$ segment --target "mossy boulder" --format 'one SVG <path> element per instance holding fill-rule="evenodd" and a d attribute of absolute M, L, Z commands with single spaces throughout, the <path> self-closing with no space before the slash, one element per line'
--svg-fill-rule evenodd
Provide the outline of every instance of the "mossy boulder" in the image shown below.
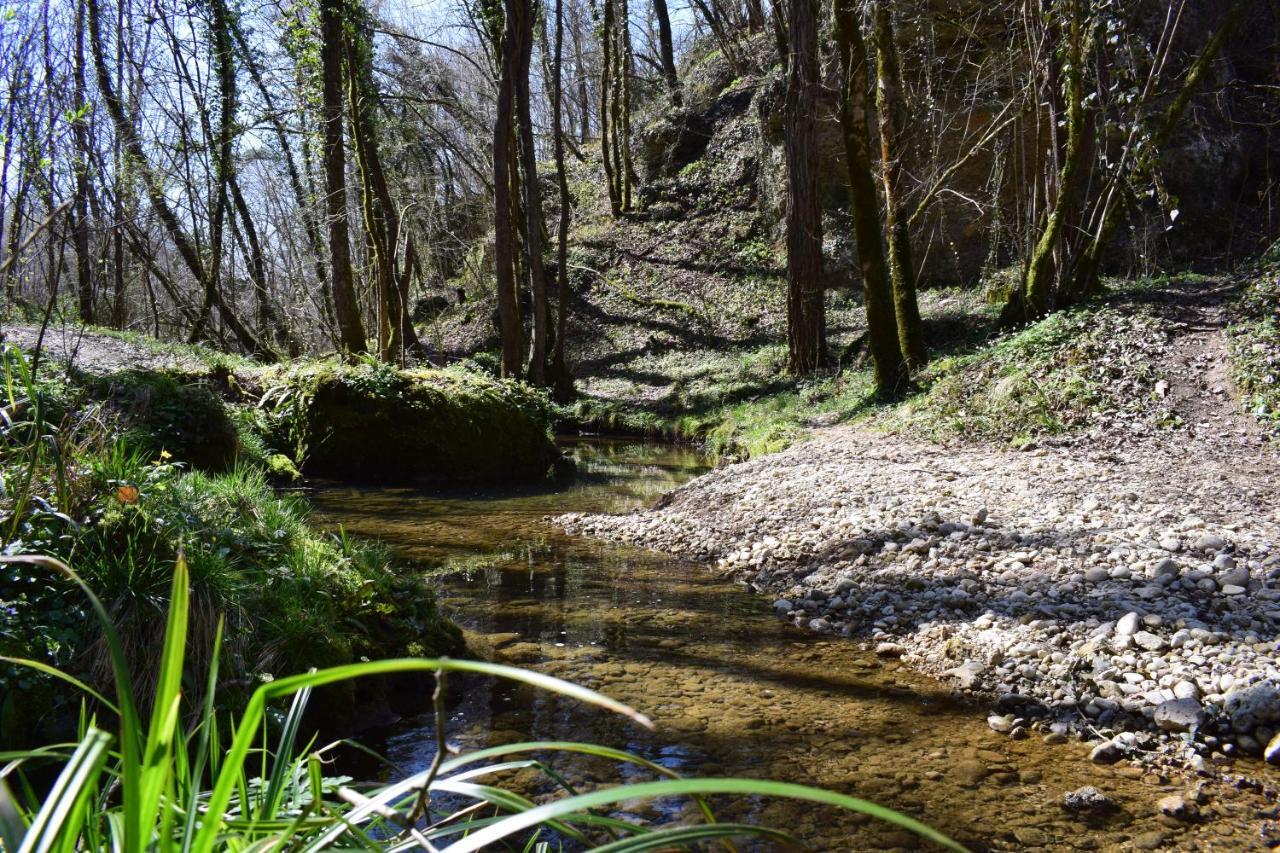
<path fill-rule="evenodd" d="M 139 369 L 119 372 L 94 379 L 87 384 L 91 396 L 103 401 L 108 409 L 119 418 L 125 434 L 131 443 L 155 453 L 167 452 L 175 460 L 201 470 L 225 471 L 233 465 L 239 453 L 240 444 L 235 423 L 222 399 L 209 385 L 207 379 L 160 371 Z"/>
<path fill-rule="evenodd" d="M 497 380 L 468 371 L 424 369 L 400 370 L 384 365 L 343 366 L 324 363 L 293 367 L 270 379 L 261 404 L 272 424 L 272 441 L 279 449 L 292 448 L 305 473 L 360 482 L 437 485 L 526 481 L 546 477 L 561 461 L 551 437 L 551 409 L 544 394 L 516 382 Z"/>

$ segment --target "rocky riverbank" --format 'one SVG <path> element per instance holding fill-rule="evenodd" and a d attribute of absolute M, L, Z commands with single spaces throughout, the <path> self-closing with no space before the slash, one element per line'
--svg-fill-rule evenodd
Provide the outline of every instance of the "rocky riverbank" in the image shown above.
<path fill-rule="evenodd" d="M 697 557 L 771 597 L 777 615 L 815 631 L 868 639 L 884 656 L 894 656 L 995 704 L 990 726 L 1017 738 L 1035 732 L 1052 741 L 1075 734 L 1098 742 L 1093 760 L 1110 763 L 1130 754 L 1162 755 L 1205 771 L 1245 755 L 1280 752 L 1280 535 L 1275 457 L 1241 421 L 1209 421 L 1102 451 L 1053 447 L 1021 452 L 985 447 L 944 447 L 854 428 L 833 428 L 784 453 L 718 469 L 671 494 L 650 510 L 621 516 L 562 516 L 566 530 Z"/>

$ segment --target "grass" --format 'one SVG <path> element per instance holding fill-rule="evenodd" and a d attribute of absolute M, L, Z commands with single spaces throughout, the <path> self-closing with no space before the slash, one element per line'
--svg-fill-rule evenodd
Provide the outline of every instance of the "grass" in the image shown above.
<path fill-rule="evenodd" d="M 105 406 L 80 392 L 54 364 L 33 377 L 23 354 L 9 347 L 2 351 L 5 423 L 0 430 L 0 537 L 5 553 L 26 552 L 73 560 L 119 624 L 128 659 L 142 685 L 149 688 L 173 567 L 183 553 L 192 578 L 192 659 L 208 663 L 216 614 L 225 614 L 230 638 L 224 647 L 226 674 L 243 684 L 319 666 L 390 655 L 447 653 L 461 648 L 459 632 L 436 612 L 432 590 L 422 580 L 397 572 L 384 548 L 349 537 L 322 533 L 308 524 L 308 508 L 300 498 L 278 495 L 269 483 L 282 473 L 244 460 L 223 471 L 194 471 L 156 443 L 116 435 L 119 425 Z M 105 650 L 86 627 L 84 612 L 59 576 L 0 566 L 0 653 L 38 660 L 50 666 L 69 667 L 95 683 L 103 683 L 110 669 Z M 32 732 L 71 728 L 73 711 L 46 676 L 0 664 L 0 733 L 7 742 L 20 742 Z"/>
<path fill-rule="evenodd" d="M 447 757 L 444 694 L 447 675 L 464 672 L 508 679 L 623 715 L 639 726 L 654 727 L 646 716 L 599 693 L 549 676 L 483 662 L 422 658 L 359 663 L 304 673 L 259 686 L 237 719 L 217 713 L 218 653 L 200 682 L 186 682 L 192 589 L 184 560 L 174 563 L 152 701 L 144 702 L 136 691 L 121 639 L 105 605 L 69 567 L 48 557 L 2 558 L 58 574 L 81 591 L 100 628 L 112 663 L 115 687 L 112 700 L 74 678 L 37 663 L 38 668 L 88 696 L 78 741 L 0 755 L 0 839 L 8 850 L 153 849 L 159 851 L 385 849 L 449 844 L 445 851 L 588 849 L 627 853 L 735 838 L 758 838 L 797 847 L 800 841 L 783 830 L 754 825 L 717 823 L 706 796 L 787 797 L 861 814 L 896 825 L 949 850 L 965 849 L 919 821 L 867 801 L 801 785 L 742 779 L 687 779 L 641 756 L 590 743 L 518 743 Z M 364 787 L 324 776 L 329 749 L 300 741 L 301 718 L 311 690 L 350 679 L 407 672 L 436 675 L 437 754 L 428 770 L 388 785 Z M 657 779 L 577 791 L 552 766 L 556 755 L 573 753 L 590 755 L 650 773 Z M 605 808 L 626 801 L 669 797 L 691 798 L 704 819 L 700 823 L 653 827 L 613 817 Z M 503 785 L 516 772 L 533 770 L 557 787 L 557 796 L 538 805 Z M 62 763 L 53 784 L 41 787 L 32 771 Z M 268 725 L 274 705 L 291 700 L 278 729 Z M 215 652 L 224 634 L 219 620 L 214 637 Z M 98 716 L 117 721 L 113 735 Z"/>
<path fill-rule="evenodd" d="M 1240 391 L 1242 407 L 1273 431 L 1280 431 L 1280 242 L 1264 256 L 1251 278 L 1239 305 L 1242 319 L 1230 328 L 1230 349 L 1234 379 Z"/>

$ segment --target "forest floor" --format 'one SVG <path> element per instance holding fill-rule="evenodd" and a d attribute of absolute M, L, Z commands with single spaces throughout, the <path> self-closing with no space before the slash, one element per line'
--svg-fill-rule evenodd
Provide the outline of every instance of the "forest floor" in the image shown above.
<path fill-rule="evenodd" d="M 1050 740 L 1072 733 L 1094 743 L 1093 760 L 1110 762 L 1132 752 L 1206 770 L 1241 753 L 1260 755 L 1280 729 L 1280 507 L 1280 461 L 1267 434 L 1239 405 L 1227 351 L 1236 289 L 1228 282 L 1199 279 L 1137 289 L 1122 298 L 1144 303 L 1153 333 L 1109 356 L 1124 363 L 1131 405 L 1095 411 L 1079 428 L 1018 445 L 957 428 L 929 441 L 925 422 L 891 412 L 812 432 L 811 438 L 779 453 L 719 468 L 640 512 L 618 516 L 564 516 L 566 529 L 715 561 L 719 570 L 774 598 L 776 614 L 811 630 L 870 639 L 879 651 L 951 680 L 957 689 L 998 701 L 991 727 L 1023 737 L 1031 724 Z M 1198 737 L 1152 738 L 1153 728 L 1179 734 L 1193 728 Z"/>

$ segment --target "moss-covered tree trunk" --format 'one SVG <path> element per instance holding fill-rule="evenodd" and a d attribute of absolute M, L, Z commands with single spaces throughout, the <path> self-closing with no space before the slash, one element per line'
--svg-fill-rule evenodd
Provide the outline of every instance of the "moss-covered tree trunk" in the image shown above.
<path fill-rule="evenodd" d="M 558 308 L 556 333 L 551 366 L 552 379 L 556 398 L 565 401 L 573 396 L 573 379 L 569 372 L 565 354 L 568 331 L 568 319 L 571 303 L 567 265 L 567 248 L 571 204 L 565 164 L 563 114 L 563 45 L 564 29 L 563 10 L 564 0 L 556 0 L 554 54 L 552 65 L 552 121 L 553 145 L 559 200 L 556 255 L 557 291 Z"/>
<path fill-rule="evenodd" d="M 543 253 L 544 222 L 540 183 L 538 179 L 531 113 L 529 78 L 533 40 L 533 11 L 528 0 L 511 0 L 507 4 L 509 18 L 513 16 L 518 36 L 515 89 L 520 158 L 522 171 L 525 262 L 528 270 L 533 311 L 531 349 L 527 375 L 532 383 L 541 386 L 546 384 L 546 372 L 548 328 L 548 305 Z"/>
<path fill-rule="evenodd" d="M 907 366 L 900 347 L 891 282 L 881 232 L 878 200 L 873 176 L 869 125 L 869 71 L 866 47 L 852 0 L 835 0 L 834 9 L 836 42 L 842 69 L 840 114 L 849 178 L 851 212 L 864 288 L 864 298 L 868 327 L 868 342 L 874 365 L 877 393 L 883 397 L 895 396 L 904 388 L 907 376 Z"/>
<path fill-rule="evenodd" d="M 1088 12 L 1083 0 L 1064 0 L 1063 9 L 1066 20 L 1066 38 L 1060 52 L 1059 76 L 1062 81 L 1066 118 L 1066 143 L 1061 157 L 1056 198 L 1028 259 L 1021 295 L 1021 319 L 1033 319 L 1043 316 L 1055 306 L 1057 273 L 1054 262 L 1054 253 L 1066 224 L 1067 218 L 1075 206 L 1088 175 L 1085 160 L 1085 120 L 1084 62 L 1088 54 L 1089 31 Z M 1014 318 L 1019 309 L 1017 305 L 1005 313 L 1006 319 Z"/>
<path fill-rule="evenodd" d="M 342 349 L 349 353 L 363 353 L 367 345 L 355 291 L 350 246 L 344 142 L 344 104 L 342 87 L 343 41 L 343 0 L 322 0 L 320 8 L 321 30 L 322 124 L 322 155 L 325 184 L 325 206 L 334 314 Z"/>
<path fill-rule="evenodd" d="M 493 140 L 494 231 L 495 273 L 500 332 L 502 349 L 501 372 L 504 377 L 520 378 L 523 366 L 522 331 L 516 282 L 516 223 L 512 214 L 514 201 L 512 191 L 513 175 L 512 150 L 516 68 L 518 36 L 514 29 L 516 25 L 509 12 L 511 3 L 519 0 L 507 0 L 508 13 L 504 24 L 500 55 L 500 67 Z"/>
<path fill-rule="evenodd" d="M 900 65 L 890 4 L 884 0 L 878 0 L 873 4 L 877 75 L 876 102 L 881 151 L 882 180 L 885 198 L 885 225 L 899 346 L 909 368 L 914 370 L 922 367 L 928 359 L 916 293 L 916 279 L 908 220 L 902 210 L 905 107 L 903 99 Z"/>
<path fill-rule="evenodd" d="M 819 206 L 816 146 L 819 90 L 818 35 L 819 6 L 817 0 L 792 0 L 789 15 L 788 41 L 790 54 L 785 105 L 785 156 L 787 169 L 786 230 L 787 258 L 787 304 L 789 368 L 793 374 L 808 374 L 820 369 L 826 357 L 821 211 Z"/>
<path fill-rule="evenodd" d="M 600 140 L 603 166 L 612 215 L 618 217 L 622 208 L 621 187 L 618 179 L 619 165 L 616 161 L 615 120 L 617 111 L 613 83 L 617 61 L 615 49 L 614 0 L 603 0 L 603 11 L 601 35 L 601 52 L 602 58 L 600 90 Z"/>

